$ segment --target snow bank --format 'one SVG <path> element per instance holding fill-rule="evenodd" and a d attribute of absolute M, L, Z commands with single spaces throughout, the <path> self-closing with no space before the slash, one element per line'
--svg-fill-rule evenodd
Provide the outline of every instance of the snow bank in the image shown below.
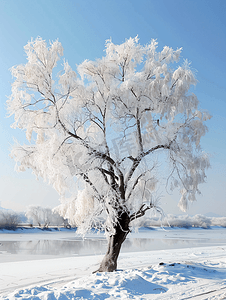
<path fill-rule="evenodd" d="M 150 270 L 145 271 L 137 270 L 131 270 L 127 271 L 119 271 L 112 273 L 96 273 L 73 281 L 59 289 L 48 287 L 41 287 L 27 288 L 14 293 L 3 299 L 13 299 L 17 298 L 30 299 L 35 296 L 39 299 L 105 299 L 141 299 L 144 295 L 159 294 L 167 291 L 169 289 L 162 287 L 162 286 L 151 281 L 154 270 L 150 272 Z"/>
<path fill-rule="evenodd" d="M 50 283 L 48 281 L 24 287 L 18 288 L 9 294 L 0 296 L 1 300 L 33 299 L 50 300 L 83 299 L 94 299 L 98 300 L 107 299 L 111 300 L 116 299 L 133 299 L 137 300 L 160 299 L 191 299 L 200 295 L 200 299 L 223 299 L 226 295 L 226 282 L 225 278 L 226 266 L 225 247 L 210 247 L 205 248 L 164 251 L 155 251 L 143 253 L 127 254 L 123 254 L 120 259 L 120 264 L 123 269 L 117 271 L 112 273 L 102 273 L 90 274 L 90 268 L 86 273 L 87 261 L 88 257 L 77 258 L 79 269 L 74 269 L 74 278 L 65 281 L 65 274 L 59 267 L 60 260 L 55 260 L 55 264 L 51 264 L 52 272 L 55 276 Z M 42 267 L 44 268 L 43 273 L 44 277 L 49 274 L 48 269 L 49 261 L 38 261 L 35 266 L 33 262 L 34 271 L 38 268 L 38 274 L 37 283 L 40 278 Z M 97 261 L 94 259 L 92 266 L 93 269 Z M 37 273 L 33 272 L 33 278 L 37 277 Z M 72 269 L 69 269 L 70 276 L 73 274 Z M 28 281 L 27 274 L 24 280 Z M 70 259 L 72 264 L 76 261 Z M 16 272 L 19 272 L 19 268 L 16 268 Z M 67 266 L 67 260 L 63 259 L 66 264 Z M 161 259 L 160 263 L 155 261 Z M 20 269 L 21 274 L 24 271 Z M 20 284 L 19 279 L 17 284 Z"/>

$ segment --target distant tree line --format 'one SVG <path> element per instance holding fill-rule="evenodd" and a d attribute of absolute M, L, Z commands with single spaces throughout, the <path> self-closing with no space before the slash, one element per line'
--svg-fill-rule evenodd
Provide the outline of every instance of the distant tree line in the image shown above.
<path fill-rule="evenodd" d="M 11 210 L 6 210 L 0 209 L 0 229 L 6 228 L 7 229 L 14 229 L 20 226 L 26 225 L 30 225 L 32 227 L 48 228 L 50 226 L 55 226 L 59 227 L 62 226 L 66 227 L 70 227 L 67 219 L 65 219 L 61 216 L 53 209 L 37 206 L 32 205 L 32 206 L 27 207 L 26 212 L 18 213 Z M 226 227 L 226 217 L 209 217 L 202 215 L 188 216 L 190 215 L 175 215 L 169 214 L 161 217 L 151 216 L 143 219 L 139 224 L 140 227 L 175 227 L 188 228 L 192 227 L 203 228 L 208 228 L 214 226 Z"/>
<path fill-rule="evenodd" d="M 40 227 L 47 228 L 50 226 L 55 226 L 60 227 L 58 226 L 70 227 L 67 220 L 62 217 L 56 212 L 49 208 L 42 207 L 40 206 L 36 206 L 32 205 L 27 207 L 26 212 L 22 213 L 18 213 L 11 210 L 0 210 L 0 228 L 13 229 L 14 229 L 19 226 L 25 225 L 36 226 Z"/>
<path fill-rule="evenodd" d="M 160 218 L 156 216 L 144 218 L 141 220 L 139 226 L 142 227 L 170 227 L 189 228 L 193 227 L 200 228 L 205 228 L 205 229 L 209 228 L 213 226 L 218 226 L 226 228 L 226 217 L 208 217 L 204 215 L 198 214 L 193 216 L 185 215 L 176 215 L 168 214 L 161 217 Z"/>

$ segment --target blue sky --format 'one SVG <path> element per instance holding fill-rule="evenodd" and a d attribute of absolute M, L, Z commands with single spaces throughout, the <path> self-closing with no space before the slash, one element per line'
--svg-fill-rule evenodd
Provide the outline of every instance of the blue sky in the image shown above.
<path fill-rule="evenodd" d="M 6 118 L 6 100 L 10 93 L 12 78 L 9 70 L 12 66 L 27 62 L 23 48 L 30 39 L 39 36 L 48 41 L 58 38 L 64 48 L 64 56 L 75 70 L 77 65 L 86 59 L 92 60 L 104 55 L 105 40 L 111 38 L 114 43 L 122 43 L 126 38 L 139 36 L 141 44 L 147 44 L 153 37 L 159 41 L 159 51 L 165 45 L 175 48 L 183 47 L 182 60 L 186 58 L 190 61 L 193 69 L 197 70 L 196 75 L 199 82 L 195 88 L 195 92 L 199 99 L 201 108 L 209 111 L 213 117 L 208 123 L 209 131 L 202 141 L 202 145 L 205 151 L 210 153 L 212 167 L 207 173 L 207 183 L 201 186 L 202 196 L 198 197 L 198 201 L 190 205 L 188 214 L 204 213 L 211 212 L 226 216 L 226 70 L 226 60 L 225 56 L 226 42 L 226 0 L 220 0 L 148 0 L 120 0 L 78 0 L 32 0 L 0 0 L 0 163 L 0 206 L 17 210 L 24 210 L 27 205 L 31 204 L 54 207 L 59 204 L 57 193 L 49 186 L 41 181 L 37 181 L 31 172 L 19 173 L 14 172 L 14 162 L 9 156 L 11 146 L 14 142 L 13 138 L 24 141 L 24 133 L 10 128 L 13 118 Z M 166 213 L 180 214 L 177 205 L 180 196 L 176 193 L 172 195 L 165 195 L 161 200 L 162 206 Z"/>

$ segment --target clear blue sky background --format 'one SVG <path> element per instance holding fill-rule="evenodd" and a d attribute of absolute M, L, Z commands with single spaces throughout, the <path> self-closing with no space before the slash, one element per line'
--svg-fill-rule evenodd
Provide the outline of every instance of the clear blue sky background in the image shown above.
<path fill-rule="evenodd" d="M 10 128 L 13 118 L 6 118 L 6 100 L 10 93 L 12 78 L 9 70 L 12 66 L 22 63 L 27 63 L 23 48 L 30 39 L 40 36 L 48 41 L 58 38 L 64 48 L 64 55 L 74 69 L 85 59 L 94 59 L 102 56 L 106 39 L 112 38 L 114 43 L 122 43 L 126 38 L 139 36 L 141 44 L 146 44 L 153 38 L 158 39 L 160 51 L 165 44 L 174 48 L 183 47 L 182 58 L 187 58 L 192 64 L 192 68 L 197 70 L 197 78 L 199 82 L 195 89 L 202 108 L 208 110 L 214 117 L 208 122 L 209 132 L 202 141 L 203 148 L 211 155 L 211 163 L 212 167 L 208 172 L 207 183 L 201 186 L 202 196 L 198 197 L 198 201 L 189 206 L 188 214 L 213 212 L 221 215 L 226 216 L 226 57 L 226 0 L 148 0 L 94 0 L 43 0 L 0 0 L 0 202 L 2 207 L 17 210 L 24 210 L 27 205 L 31 204 L 54 207 L 59 204 L 58 196 L 52 188 L 41 181 L 36 181 L 31 172 L 19 173 L 14 172 L 14 161 L 9 158 L 10 147 L 13 143 L 13 137 L 19 140 L 24 140 L 24 133 Z M 174 195 L 165 195 L 161 201 L 166 213 L 180 213 L 177 204 L 179 196 L 175 193 Z"/>

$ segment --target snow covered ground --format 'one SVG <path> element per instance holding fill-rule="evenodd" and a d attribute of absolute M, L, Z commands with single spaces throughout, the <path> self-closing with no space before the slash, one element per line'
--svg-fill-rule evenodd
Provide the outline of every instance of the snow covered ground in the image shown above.
<path fill-rule="evenodd" d="M 92 274 L 98 267 L 104 253 L 105 244 L 102 235 L 91 234 L 87 236 L 87 240 L 103 240 L 99 250 L 95 250 L 96 255 L 91 255 L 87 252 L 75 253 L 70 252 L 62 257 L 61 253 L 47 254 L 36 251 L 32 254 L 33 247 L 29 253 L 26 249 L 2 250 L 7 242 L 22 242 L 23 246 L 35 241 L 39 242 L 48 240 L 57 241 L 75 241 L 79 239 L 72 231 L 58 232 L 18 231 L 14 233 L 0 232 L 0 279 L 0 299 L 57 299 L 61 300 L 68 299 L 178 299 L 226 299 L 226 229 L 222 228 L 202 229 L 170 229 L 164 230 L 160 228 L 155 230 L 142 230 L 139 234 L 133 233 L 129 236 L 128 243 L 123 249 L 118 261 L 118 271 L 111 273 L 98 273 Z M 153 250 L 148 249 L 153 244 Z"/>

